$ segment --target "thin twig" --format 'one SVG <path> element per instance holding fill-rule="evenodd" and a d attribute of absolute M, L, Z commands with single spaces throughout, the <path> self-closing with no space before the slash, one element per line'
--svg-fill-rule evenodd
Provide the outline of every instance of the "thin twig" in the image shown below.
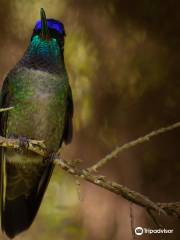
<path fill-rule="evenodd" d="M 129 205 L 130 211 L 130 221 L 131 229 L 133 240 L 136 238 L 135 236 L 135 232 L 134 229 L 135 231 L 134 227 L 135 225 L 134 224 L 134 220 L 133 207 L 133 203 L 130 203 L 130 207 Z"/>
<path fill-rule="evenodd" d="M 159 206 L 166 211 L 167 214 L 178 218 L 180 219 L 180 203 L 178 202 L 173 202 L 169 203 L 157 203 L 158 207 Z"/>
<path fill-rule="evenodd" d="M 161 134 L 172 130 L 176 128 L 180 127 L 180 122 L 178 122 L 176 123 L 166 127 L 163 127 L 157 130 L 155 130 L 142 137 L 140 137 L 137 139 L 124 144 L 121 146 L 116 147 L 114 150 L 103 158 L 101 159 L 95 164 L 88 169 L 91 172 L 97 172 L 97 170 L 101 168 L 105 165 L 111 160 L 117 156 L 120 153 L 131 148 L 148 141 L 153 137 Z"/>
<path fill-rule="evenodd" d="M 163 227 L 157 220 L 156 218 L 150 209 L 147 209 L 147 212 L 150 217 L 155 225 L 157 226 L 155 227 L 162 228 Z"/>
<path fill-rule="evenodd" d="M 8 107 L 6 108 L 0 108 L 0 112 L 3 112 L 8 111 L 13 109 L 15 107 Z"/>

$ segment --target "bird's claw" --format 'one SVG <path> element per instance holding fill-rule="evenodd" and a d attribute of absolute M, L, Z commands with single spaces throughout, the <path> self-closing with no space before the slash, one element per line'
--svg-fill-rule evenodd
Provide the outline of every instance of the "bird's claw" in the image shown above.
<path fill-rule="evenodd" d="M 52 152 L 54 153 L 51 153 L 47 156 L 49 157 L 43 158 L 43 163 L 46 164 L 53 163 L 55 158 L 56 158 L 56 153 Z"/>
<path fill-rule="evenodd" d="M 29 142 L 27 137 L 20 136 L 19 139 L 19 145 L 22 152 L 27 151 L 29 146 Z"/>

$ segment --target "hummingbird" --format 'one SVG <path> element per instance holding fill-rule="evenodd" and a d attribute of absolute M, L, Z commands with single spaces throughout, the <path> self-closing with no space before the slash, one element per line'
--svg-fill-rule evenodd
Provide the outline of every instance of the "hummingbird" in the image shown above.
<path fill-rule="evenodd" d="M 57 152 L 63 142 L 66 144 L 71 143 L 73 130 L 72 120 L 73 116 L 73 104 L 71 88 L 69 83 L 64 60 L 64 41 L 66 36 L 64 26 L 62 22 L 52 19 L 46 19 L 45 11 L 41 8 L 40 13 L 41 19 L 36 22 L 30 41 L 29 45 L 23 56 L 11 71 L 7 75 L 3 83 L 1 94 L 0 108 L 13 107 L 10 111 L 1 112 L 0 117 L 0 135 L 4 137 L 15 137 L 19 138 L 22 145 L 22 150 L 0 148 L 0 195 L 1 229 L 9 238 L 13 238 L 18 234 L 28 229 L 31 225 L 36 216 L 54 168 L 54 165 L 51 157 L 53 153 Z M 48 150 L 49 155 L 49 159 L 46 159 L 41 156 L 31 152 L 24 148 L 28 143 L 28 139 L 32 139 L 43 140 Z"/>

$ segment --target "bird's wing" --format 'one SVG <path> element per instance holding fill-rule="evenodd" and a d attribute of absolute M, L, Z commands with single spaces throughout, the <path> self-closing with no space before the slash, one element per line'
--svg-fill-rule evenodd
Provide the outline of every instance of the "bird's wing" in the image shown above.
<path fill-rule="evenodd" d="M 0 98 L 0 108 L 4 108 L 9 107 L 9 103 L 11 92 L 11 90 L 9 88 L 9 79 L 10 78 L 6 77 L 3 84 L 1 91 Z M 0 112 L 0 134 L 1 136 L 5 136 L 6 128 L 6 124 L 7 120 L 6 122 L 8 115 L 8 111 L 4 111 L 6 112 Z"/>
<path fill-rule="evenodd" d="M 66 110 L 65 119 L 65 126 L 63 135 L 63 139 L 62 140 L 67 144 L 69 144 L 71 142 L 73 134 L 73 122 L 72 124 L 73 112 L 74 108 L 73 103 L 72 92 L 70 87 L 69 85 L 67 100 Z"/>
<path fill-rule="evenodd" d="M 40 206 L 43 197 L 55 164 L 51 162 L 41 167 L 37 168 L 37 171 L 39 171 L 39 174 L 33 181 L 37 183 L 30 192 L 28 196 L 24 197 L 23 195 L 16 198 L 12 201 L 7 201 L 7 186 L 14 184 L 15 180 L 19 178 L 19 185 L 25 179 L 31 179 L 31 166 L 29 168 L 29 172 L 23 174 L 21 167 L 12 165 L 7 163 L 5 159 L 4 148 L 1 147 L 0 150 L 0 211 L 1 227 L 2 231 L 5 231 L 7 235 L 13 237 L 20 232 L 26 229 L 30 226 L 34 219 Z M 10 75 L 8 75 L 3 84 L 0 99 L 0 108 L 4 108 L 9 107 L 11 96 L 11 90 L 9 82 L 10 80 Z M 6 127 L 8 116 L 8 111 L 0 112 L 0 135 L 6 137 Z"/>
<path fill-rule="evenodd" d="M 0 208 L 1 226 L 3 230 L 3 220 L 2 215 L 5 204 L 5 200 L 6 194 L 5 190 L 6 188 L 6 164 L 4 156 L 4 150 L 1 146 L 0 151 Z M 11 92 L 9 89 L 9 81 L 7 76 L 6 78 L 4 81 L 4 82 L 3 86 L 1 90 L 0 101 L 0 108 L 4 108 L 9 106 L 9 100 Z M 0 136 L 5 136 L 7 119 L 8 115 L 8 111 L 4 111 L 6 112 L 0 112 Z"/>

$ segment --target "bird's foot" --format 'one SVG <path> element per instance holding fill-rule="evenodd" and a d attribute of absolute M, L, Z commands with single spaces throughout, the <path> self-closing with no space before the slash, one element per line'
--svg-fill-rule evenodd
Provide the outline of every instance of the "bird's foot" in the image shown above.
<path fill-rule="evenodd" d="M 28 150 L 29 145 L 29 141 L 27 137 L 21 136 L 20 135 L 19 140 L 20 151 L 24 152 Z"/>
<path fill-rule="evenodd" d="M 47 156 L 49 157 L 43 158 L 43 162 L 44 164 L 48 164 L 53 163 L 55 158 L 56 158 L 56 153 L 54 152 L 51 153 Z"/>
<path fill-rule="evenodd" d="M 7 135 L 7 138 L 13 139 L 17 139 L 19 137 L 15 134 L 10 133 L 10 134 Z"/>

